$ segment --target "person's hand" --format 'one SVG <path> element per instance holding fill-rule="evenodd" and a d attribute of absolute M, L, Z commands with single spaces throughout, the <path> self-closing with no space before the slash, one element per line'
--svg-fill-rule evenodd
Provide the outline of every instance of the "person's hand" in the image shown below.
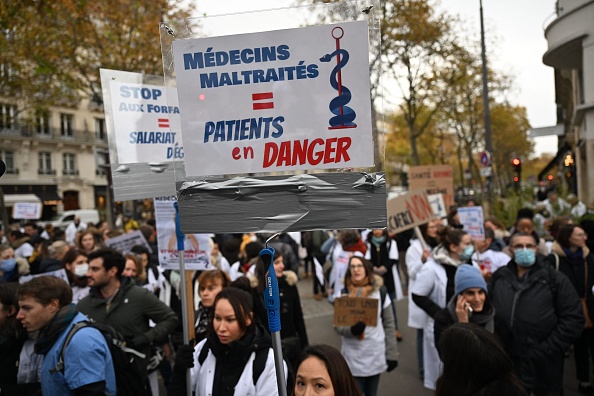
<path fill-rule="evenodd" d="M 352 335 L 356 336 L 360 336 L 364 331 L 366 327 L 365 323 L 361 321 L 358 321 L 357 323 L 352 326 L 351 325 L 350 331 Z"/>
<path fill-rule="evenodd" d="M 422 255 L 422 262 L 424 263 L 431 257 L 431 253 L 429 249 L 424 249 Z"/>
<path fill-rule="evenodd" d="M 398 361 L 396 360 L 387 360 L 387 366 L 388 364 L 387 372 L 390 372 L 397 368 L 398 364 Z"/>
<path fill-rule="evenodd" d="M 464 297 L 460 295 L 457 299 L 456 306 L 456 313 L 458 320 L 458 322 L 463 323 L 468 323 L 469 321 L 469 304 Z"/>
<path fill-rule="evenodd" d="M 194 366 L 194 347 L 190 345 L 181 345 L 177 351 L 174 365 L 174 369 L 178 372 L 184 372 L 188 369 Z"/>
<path fill-rule="evenodd" d="M 134 336 L 134 337 L 130 342 L 130 347 L 135 348 L 139 348 L 150 344 L 150 341 L 146 335 L 142 334 L 140 335 Z"/>

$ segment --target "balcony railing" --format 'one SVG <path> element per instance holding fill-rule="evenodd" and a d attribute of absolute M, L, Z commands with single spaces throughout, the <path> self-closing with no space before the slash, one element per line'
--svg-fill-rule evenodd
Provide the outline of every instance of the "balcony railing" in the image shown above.
<path fill-rule="evenodd" d="M 63 169 L 62 172 L 63 175 L 73 175 L 78 176 L 79 174 L 79 170 L 77 169 Z"/>
<path fill-rule="evenodd" d="M 8 136 L 23 137 L 42 140 L 44 141 L 53 140 L 62 142 L 69 141 L 77 143 L 95 143 L 97 140 L 94 132 L 73 129 L 70 134 L 62 134 L 61 128 L 53 128 L 45 129 L 42 133 L 38 132 L 38 127 L 33 125 L 21 126 L 17 125 L 10 128 L 0 128 L 0 136 Z"/>
<path fill-rule="evenodd" d="M 49 169 L 42 168 L 38 169 L 38 174 L 41 175 L 56 175 L 56 170 L 54 169 Z"/>
<path fill-rule="evenodd" d="M 17 168 L 7 168 L 5 173 L 7 174 L 11 174 L 18 175 L 19 173 L 19 169 Z"/>

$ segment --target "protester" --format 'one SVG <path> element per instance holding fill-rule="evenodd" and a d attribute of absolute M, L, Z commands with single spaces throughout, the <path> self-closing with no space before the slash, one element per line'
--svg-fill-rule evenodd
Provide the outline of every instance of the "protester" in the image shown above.
<path fill-rule="evenodd" d="M 348 266 L 349 259 L 354 255 L 358 255 L 364 257 L 368 248 L 357 230 L 349 229 L 339 231 L 336 237 L 337 243 L 335 243 L 330 253 L 331 257 L 332 267 L 329 278 L 328 298 L 331 303 L 335 298 L 340 296 L 344 286 L 344 281 Z"/>
<path fill-rule="evenodd" d="M 126 339 L 129 346 L 151 357 L 151 344 L 159 345 L 167 340 L 168 335 L 174 330 L 178 323 L 176 314 L 147 289 L 136 285 L 127 277 L 121 277 L 125 266 L 125 260 L 123 255 L 109 248 L 104 248 L 92 252 L 89 256 L 89 270 L 87 274 L 88 281 L 91 288 L 89 295 L 78 303 L 77 308 L 95 322 L 108 324 L 121 333 Z M 139 365 L 143 367 L 146 377 L 145 382 L 148 382 L 148 373 L 146 373 L 147 359 L 139 359 Z M 150 327 L 150 321 L 155 323 L 154 327 Z M 147 395 L 151 391 L 147 388 Z"/>
<path fill-rule="evenodd" d="M 15 255 L 14 249 L 8 245 L 0 245 L 0 283 L 9 282 L 18 282 L 21 276 L 29 274 L 29 266 L 26 260 L 22 258 L 16 258 Z"/>
<path fill-rule="evenodd" d="M 447 302 L 454 296 L 454 279 L 457 268 L 461 265 L 468 262 L 474 250 L 470 236 L 465 232 L 459 229 L 445 228 L 440 235 L 441 243 L 432 251 L 432 257 L 427 259 L 418 275 L 411 293 L 414 303 L 425 311 L 429 317 L 424 329 L 423 355 L 424 365 L 424 386 L 429 389 L 435 389 L 435 383 L 439 375 L 440 361 L 434 338 L 434 318 L 440 310 L 446 307 Z"/>
<path fill-rule="evenodd" d="M 17 318 L 28 333 L 40 331 L 35 346 L 35 352 L 44 356 L 41 372 L 41 386 L 43 395 L 95 395 L 116 394 L 116 380 L 110 350 L 102 334 L 94 328 L 86 327 L 75 333 L 64 353 L 64 370 L 55 370 L 67 334 L 75 323 L 87 320 L 85 316 L 77 311 L 72 301 L 72 292 L 68 284 L 59 278 L 51 276 L 39 276 L 22 285 L 18 291 L 18 299 L 20 307 Z"/>
<path fill-rule="evenodd" d="M 142 259 L 136 254 L 132 253 L 128 253 L 124 255 L 125 259 L 125 266 L 122 275 L 129 277 L 135 280 L 137 284 L 141 286 L 146 283 L 147 275 L 144 267 L 142 263 Z"/>
<path fill-rule="evenodd" d="M 67 243 L 63 241 L 54 241 L 48 248 L 48 257 L 42 260 L 39 267 L 39 273 L 45 273 L 57 270 L 64 268 L 63 259 L 66 253 L 70 249 Z"/>
<path fill-rule="evenodd" d="M 42 357 L 32 352 L 35 341 L 31 339 L 16 317 L 19 310 L 17 295 L 18 283 L 0 283 L 0 389 L 2 395 L 35 395 L 41 392 L 39 372 L 41 368 Z"/>
<path fill-rule="evenodd" d="M 12 230 L 7 234 L 7 239 L 10 245 L 14 250 L 15 258 L 21 258 L 28 259 L 34 253 L 34 248 L 30 242 L 30 238 L 27 234 L 22 233 L 18 230 Z"/>
<path fill-rule="evenodd" d="M 406 265 L 408 269 L 409 281 L 409 290 L 413 290 L 415 284 L 417 280 L 418 275 L 422 268 L 424 263 L 431 257 L 431 250 L 437 246 L 439 242 L 437 238 L 438 233 L 437 231 L 440 220 L 436 219 L 420 226 L 419 227 L 420 231 L 426 245 L 424 246 L 419 238 L 411 239 L 409 247 L 406 252 Z M 414 303 L 413 298 L 408 298 L 408 326 L 412 328 L 416 329 L 416 339 L 417 361 L 419 375 L 422 380 L 424 377 L 423 348 L 423 329 L 427 323 L 428 317 L 426 313 Z"/>
<path fill-rule="evenodd" d="M 488 291 L 496 314 L 495 319 L 496 333 L 503 342 L 506 351 L 514 363 L 516 373 L 527 389 L 537 395 L 561 395 L 563 390 L 563 370 L 565 354 L 571 345 L 581 333 L 584 326 L 584 320 L 578 295 L 566 276 L 543 262 L 542 256 L 536 254 L 537 244 L 534 234 L 517 233 L 511 236 L 510 245 L 514 255 L 512 261 L 494 273 L 488 282 Z"/>
<path fill-rule="evenodd" d="M 438 380 L 435 395 L 440 396 L 529 396 L 521 383 L 513 372 L 513 363 L 496 338 L 488 331 L 482 327 L 468 323 L 457 323 L 445 331 L 440 341 L 443 361 L 443 373 Z"/>
<path fill-rule="evenodd" d="M 88 254 L 97 249 L 98 247 L 96 243 L 95 235 L 95 231 L 91 230 L 92 229 L 88 229 L 83 232 L 79 233 L 78 237 L 76 239 L 78 248 Z"/>
<path fill-rule="evenodd" d="M 506 245 L 504 241 L 510 237 L 510 233 L 506 228 L 503 222 L 498 218 L 494 216 L 490 216 L 485 218 L 484 227 L 493 230 L 494 234 L 494 239 L 489 249 L 495 251 L 502 251 Z"/>
<path fill-rule="evenodd" d="M 228 287 L 220 292 L 216 297 L 213 309 L 213 319 L 209 326 L 208 336 L 194 347 L 186 345 L 179 348 L 175 362 L 173 379 L 168 390 L 170 395 L 182 395 L 187 393 L 186 384 L 186 369 L 191 368 L 191 386 L 196 396 L 223 395 L 245 396 L 250 395 L 278 395 L 278 389 L 271 338 L 267 331 L 253 320 L 252 298 L 249 293 L 234 287 Z M 255 360 L 264 361 L 263 369 L 256 378 L 253 369 L 256 365 Z"/>
<path fill-rule="evenodd" d="M 440 338 L 443 331 L 455 323 L 473 323 L 483 327 L 491 333 L 494 333 L 494 311 L 487 297 L 487 285 L 479 269 L 471 265 L 463 264 L 457 270 L 455 276 L 455 293 L 448 303 L 446 307 L 435 316 L 434 331 L 435 344 L 440 352 L 439 345 Z"/>
<path fill-rule="evenodd" d="M 484 232 L 484 239 L 474 241 L 476 251 L 472 256 L 472 264 L 479 268 L 486 279 L 499 268 L 504 266 L 511 260 L 510 256 L 500 251 L 491 249 L 493 248 L 495 239 L 494 232 L 492 229 L 485 227 Z"/>
<path fill-rule="evenodd" d="M 65 233 L 65 240 L 67 244 L 72 246 L 75 245 L 77 234 L 86 230 L 88 225 L 81 221 L 80 216 L 75 216 L 73 222 L 69 224 L 66 228 Z"/>
<path fill-rule="evenodd" d="M 86 275 L 88 271 L 88 257 L 86 253 L 77 249 L 71 248 L 64 256 L 63 262 L 73 294 L 73 303 L 77 304 L 80 300 L 88 295 L 90 290 Z"/>
<path fill-rule="evenodd" d="M 296 371 L 295 384 L 292 394 L 294 396 L 307 396 L 311 395 L 328 396 L 362 396 L 356 384 L 346 361 L 338 350 L 328 345 L 313 345 L 305 348 L 298 362 Z"/>
<path fill-rule="evenodd" d="M 552 254 L 546 257 L 547 263 L 566 275 L 582 302 L 583 313 L 586 319 L 586 325 L 581 334 L 574 342 L 574 356 L 579 392 L 583 394 L 594 395 L 594 388 L 590 382 L 590 359 L 594 360 L 594 325 L 591 319 L 594 312 L 594 297 L 592 293 L 594 282 L 594 257 L 586 245 L 587 235 L 581 227 L 571 224 L 561 226 L 558 232 L 556 241 L 552 246 Z"/>
<path fill-rule="evenodd" d="M 399 274 L 398 265 L 398 261 L 399 255 L 396 241 L 390 238 L 386 229 L 374 229 L 366 236 L 367 251 L 364 257 L 372 262 L 374 273 L 382 277 L 386 288 L 391 299 L 396 331 L 395 337 L 400 341 L 404 338 L 398 328 L 398 323 L 396 306 L 395 301 L 403 298 L 402 286 Z"/>
<path fill-rule="evenodd" d="M 195 316 L 195 342 L 198 343 L 206 338 L 209 325 L 211 321 L 211 311 L 217 296 L 221 291 L 229 286 L 231 281 L 228 275 L 221 270 L 215 270 L 202 272 L 198 279 L 198 289 L 200 301 Z"/>
<path fill-rule="evenodd" d="M 386 371 L 390 372 L 398 366 L 398 356 L 396 340 L 394 336 L 394 322 L 390 299 L 387 294 L 381 277 L 374 275 L 372 263 L 360 256 L 352 256 L 349 260 L 344 282 L 345 286 L 341 294 L 342 296 L 378 299 L 377 326 L 368 326 L 361 320 L 351 327 L 335 326 L 335 330 L 341 337 L 341 351 L 351 370 L 360 391 L 367 396 L 376 396 L 379 385 L 380 374 Z"/>

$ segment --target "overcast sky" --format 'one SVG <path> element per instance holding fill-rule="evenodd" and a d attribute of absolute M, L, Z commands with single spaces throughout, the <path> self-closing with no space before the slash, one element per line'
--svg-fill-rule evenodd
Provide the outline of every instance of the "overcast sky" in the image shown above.
<path fill-rule="evenodd" d="M 542 57 L 548 48 L 544 33 L 545 22 L 553 18 L 555 0 L 483 0 L 483 9 L 488 47 L 488 52 L 491 56 L 488 60 L 496 69 L 513 76 L 517 90 L 513 94 L 513 103 L 527 108 L 528 118 L 533 128 L 553 125 L 557 119 L 554 100 L 554 82 L 553 69 L 542 64 Z M 292 0 L 200 0 L 197 6 L 198 14 L 216 15 L 257 10 L 274 9 L 295 4 Z M 479 12 L 479 0 L 442 0 L 440 7 L 449 13 L 458 15 L 467 23 L 466 27 L 470 32 L 475 26 L 477 36 L 480 35 Z M 535 138 L 537 155 L 543 152 L 556 153 L 557 137 Z M 259 30 L 267 30 L 271 28 L 264 24 Z"/>

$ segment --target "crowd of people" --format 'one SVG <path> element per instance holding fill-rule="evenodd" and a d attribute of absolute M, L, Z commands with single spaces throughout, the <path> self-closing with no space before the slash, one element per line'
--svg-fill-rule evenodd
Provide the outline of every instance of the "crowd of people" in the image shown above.
<path fill-rule="evenodd" d="M 40 227 L 31 221 L 0 234 L 0 368 L 0 388 L 4 394 L 113 394 L 123 373 L 117 372 L 107 341 L 95 327 L 86 327 L 70 336 L 71 329 L 84 321 L 109 325 L 123 337 L 126 346 L 140 355 L 135 361 L 142 375 L 140 395 L 157 395 L 163 386 L 172 394 L 186 394 L 188 384 L 195 395 L 277 395 L 275 362 L 264 299 L 265 279 L 268 269 L 259 256 L 267 240 L 274 249 L 273 266 L 280 294 L 281 344 L 286 386 L 290 395 L 377 395 L 381 375 L 398 367 L 398 342 L 403 340 L 402 325 L 415 329 L 418 373 L 425 387 L 441 395 L 562 395 L 564 360 L 573 347 L 579 393 L 594 395 L 590 374 L 594 360 L 594 261 L 587 236 L 587 215 L 553 194 L 543 204 L 519 210 L 514 225 L 507 227 L 495 217 L 485 218 L 484 240 L 472 240 L 453 209 L 446 219 L 437 219 L 421 226 L 417 233 L 389 234 L 385 229 L 317 231 L 272 235 L 263 233 L 211 235 L 210 244 L 212 271 L 196 271 L 193 278 L 195 321 L 190 344 L 183 342 L 179 273 L 159 266 L 155 224 L 126 221 L 128 227 L 110 228 L 107 223 L 82 224 L 78 218 L 64 231 Z M 334 331 L 340 338 L 340 351 L 326 345 L 310 345 L 297 281 L 311 276 L 313 297 L 321 304 L 334 303 L 339 297 L 377 300 L 373 324 L 361 319 L 350 325 L 334 325 Z M 148 243 L 120 252 L 105 246 L 108 239 L 139 229 Z M 408 295 L 408 321 L 399 320 L 395 303 Z M 63 269 L 67 277 L 42 276 Z M 475 373 L 479 361 L 490 369 Z M 58 369 L 62 354 L 64 369 Z"/>

